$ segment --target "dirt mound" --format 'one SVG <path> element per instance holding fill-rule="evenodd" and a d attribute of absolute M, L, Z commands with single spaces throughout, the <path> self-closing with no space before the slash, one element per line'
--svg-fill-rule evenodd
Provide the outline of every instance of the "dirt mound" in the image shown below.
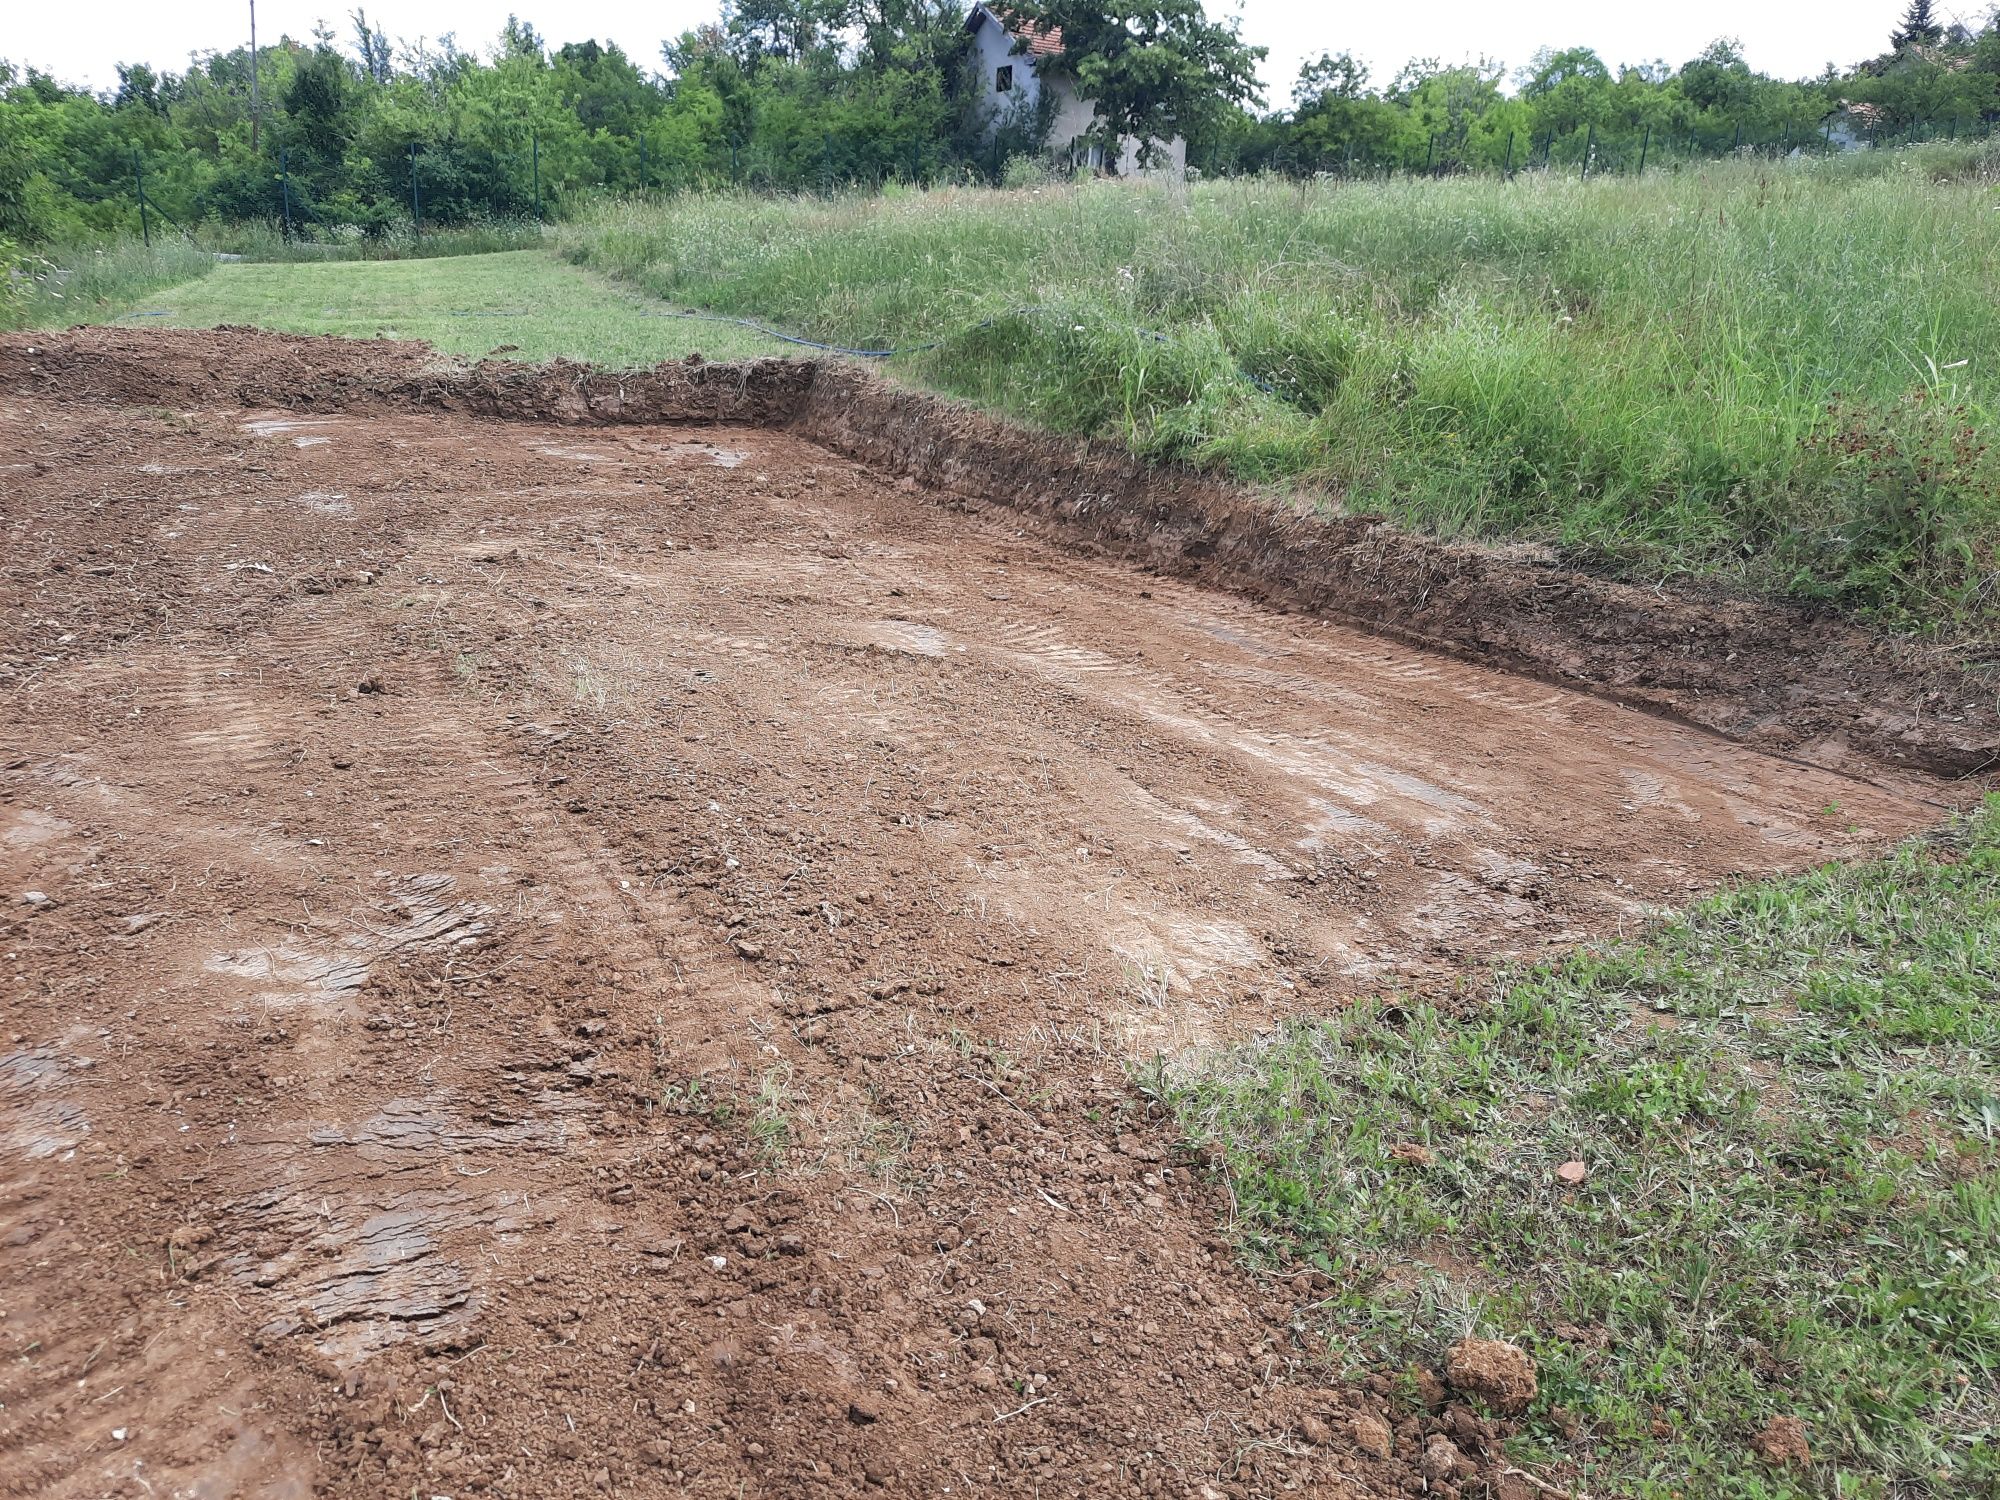
<path fill-rule="evenodd" d="M 139 407 L 232 406 L 300 411 L 389 411 L 423 407 L 504 418 L 584 424 L 645 424 L 728 421 L 771 426 L 792 419 L 818 369 L 808 361 L 766 360 L 740 364 L 709 364 L 697 359 L 638 372 L 609 373 L 562 359 L 536 366 L 492 360 L 469 366 L 416 342 L 297 335 L 234 327 L 197 331 L 80 327 L 64 333 L 0 336 L 0 389 Z"/>
<path fill-rule="evenodd" d="M 1535 1365 L 1527 1353 L 1513 1344 L 1487 1339 L 1467 1338 L 1459 1341 L 1449 1350 L 1445 1373 L 1452 1388 L 1479 1401 L 1498 1413 L 1518 1414 L 1528 1409 L 1538 1390 Z"/>

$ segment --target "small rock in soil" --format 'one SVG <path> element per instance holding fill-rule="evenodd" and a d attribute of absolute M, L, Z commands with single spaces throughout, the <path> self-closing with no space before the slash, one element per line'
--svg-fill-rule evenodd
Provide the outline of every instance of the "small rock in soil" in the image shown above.
<path fill-rule="evenodd" d="M 1462 1455 L 1450 1438 L 1442 1434 L 1432 1434 L 1428 1440 L 1420 1465 L 1421 1471 L 1425 1478 L 1435 1483 L 1450 1479 L 1456 1474 Z"/>
<path fill-rule="evenodd" d="M 1442 1408 L 1446 1401 L 1447 1390 L 1443 1381 L 1431 1369 L 1423 1368 L 1417 1371 L 1416 1378 L 1417 1395 L 1421 1405 L 1427 1409 L 1435 1411 Z"/>
<path fill-rule="evenodd" d="M 1392 1452 L 1393 1442 L 1391 1428 L 1381 1417 L 1365 1411 L 1352 1418 L 1351 1433 L 1355 1447 L 1366 1456 L 1380 1460 L 1386 1460 Z"/>

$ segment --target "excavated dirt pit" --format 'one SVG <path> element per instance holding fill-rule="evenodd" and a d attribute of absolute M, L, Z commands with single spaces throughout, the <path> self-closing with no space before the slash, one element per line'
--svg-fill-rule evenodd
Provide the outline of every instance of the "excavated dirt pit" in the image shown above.
<path fill-rule="evenodd" d="M 742 426 L 581 428 L 443 414 L 137 407 L 45 385 L 0 388 L 6 724 L 0 766 L 7 1039 L 0 1061 L 0 1490 L 51 1495 L 1395 1494 L 1419 1487 L 1413 1419 L 1387 1461 L 1354 1450 L 1347 1418 L 1385 1399 L 1316 1374 L 1289 1330 L 1304 1287 L 1246 1277 L 1217 1229 L 1226 1208 L 1125 1084 L 1127 1061 L 1246 1035 L 1278 1018 L 1632 925 L 1651 906 L 1727 879 L 1865 851 L 1942 816 L 1934 783 L 1866 781 L 1776 758 L 1649 715 L 1065 550 L 1007 513 L 878 476 L 787 431 Z"/>

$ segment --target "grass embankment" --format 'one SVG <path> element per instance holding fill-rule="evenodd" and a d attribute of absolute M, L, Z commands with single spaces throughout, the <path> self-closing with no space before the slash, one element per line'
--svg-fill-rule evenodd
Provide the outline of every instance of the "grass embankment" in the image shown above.
<path fill-rule="evenodd" d="M 566 255 L 670 301 L 758 317 L 835 343 L 943 346 L 895 366 L 933 385 L 1062 432 L 1117 436 L 1142 452 L 1216 462 L 1250 481 L 1283 480 L 1442 534 L 1551 539 L 1585 558 L 1649 578 L 1693 574 L 1879 612 L 1898 625 L 1992 618 L 2000 462 L 1984 443 L 2000 361 L 2000 220 L 1991 183 L 1896 169 L 1886 156 L 1865 173 L 1845 163 L 1719 163 L 1686 174 L 1585 181 L 1556 175 L 1322 186 L 1240 181 L 1178 190 L 1118 183 L 1004 192 L 953 190 L 823 200 L 717 196 L 607 206 L 551 233 Z"/>
<path fill-rule="evenodd" d="M 1248 1251 L 1267 1265 L 1320 1267 L 1327 1291 L 1303 1323 L 1337 1366 L 1408 1368 L 1472 1330 L 1520 1341 L 1540 1363 L 1541 1390 L 1516 1456 L 1581 1493 L 1644 1496 L 1977 1496 L 2000 1487 L 2000 813 L 2000 797 L 1971 819 L 1880 861 L 1745 887 L 1714 896 L 1641 937 L 1505 976 L 1461 1006 L 1381 999 L 1162 1074 L 1152 1085 L 1226 1165 Z M 1804 1419 L 1813 1469 L 1774 1469 L 1752 1452 L 1750 1438 L 1776 1415 Z"/>
<path fill-rule="evenodd" d="M 745 329 L 668 317 L 658 302 L 536 250 L 377 262 L 222 264 L 198 281 L 147 295 L 125 307 L 103 310 L 93 321 L 115 321 L 134 326 L 206 327 L 245 324 L 299 333 L 422 339 L 448 354 L 475 358 L 504 347 L 509 357 L 535 361 L 563 355 L 614 367 L 644 366 L 699 351 L 714 359 L 769 355 L 784 347 Z"/>

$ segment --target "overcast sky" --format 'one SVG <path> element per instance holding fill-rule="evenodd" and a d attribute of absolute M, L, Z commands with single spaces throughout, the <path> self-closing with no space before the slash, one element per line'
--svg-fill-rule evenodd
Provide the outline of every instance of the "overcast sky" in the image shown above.
<path fill-rule="evenodd" d="M 1270 50 L 1263 74 L 1271 106 L 1286 105 L 1301 59 L 1346 49 L 1372 64 L 1379 84 L 1414 54 L 1456 62 L 1486 54 L 1516 68 L 1540 46 L 1591 45 L 1612 65 L 1661 59 L 1677 66 L 1719 35 L 1739 37 L 1754 67 L 1797 78 L 1816 74 L 1830 61 L 1843 66 L 1880 53 L 1905 0 L 1681 0 L 1674 4 L 1631 5 L 1612 0 L 1437 0 L 1422 3 L 1331 4 L 1326 0 L 1240 0 L 1244 36 Z M 74 7 L 38 0 L 0 0 L 0 58 L 37 66 L 71 82 L 102 88 L 114 85 L 116 63 L 142 61 L 160 69 L 183 70 L 194 50 L 225 50 L 247 36 L 248 0 L 100 0 Z M 660 41 L 718 13 L 718 0 L 520 0 L 513 6 L 472 0 L 377 0 L 365 8 L 392 37 L 412 40 L 455 32 L 461 47 L 486 49 L 513 8 L 553 43 L 589 38 L 614 41 L 646 68 L 658 67 Z M 286 34 L 303 39 L 322 18 L 348 41 L 350 0 L 261 0 L 257 11 L 260 43 Z M 1937 11 L 1973 24 L 1984 15 L 1991 0 L 1943 0 Z M 1210 0 L 1210 14 L 1227 13 L 1230 0 Z"/>

